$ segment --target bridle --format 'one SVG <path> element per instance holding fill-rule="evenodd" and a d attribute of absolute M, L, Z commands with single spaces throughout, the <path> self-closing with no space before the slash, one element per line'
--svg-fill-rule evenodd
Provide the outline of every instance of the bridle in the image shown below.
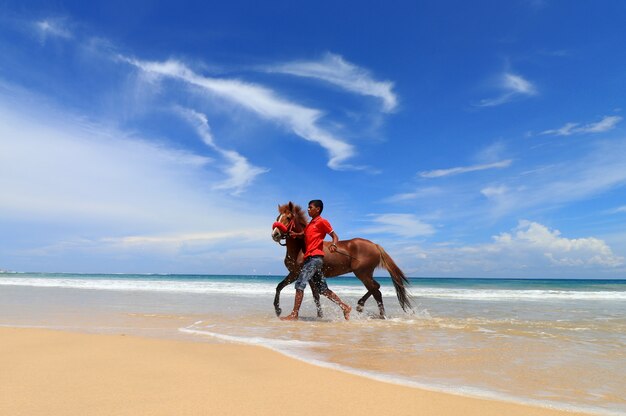
<path fill-rule="evenodd" d="M 292 215 L 290 220 L 287 226 L 277 220 L 273 225 L 273 228 L 278 228 L 281 233 L 279 240 L 277 241 L 279 245 L 283 246 L 287 246 L 287 238 L 291 238 L 291 231 L 295 228 L 296 224 L 295 216 Z M 280 242 L 285 239 L 284 243 Z"/>

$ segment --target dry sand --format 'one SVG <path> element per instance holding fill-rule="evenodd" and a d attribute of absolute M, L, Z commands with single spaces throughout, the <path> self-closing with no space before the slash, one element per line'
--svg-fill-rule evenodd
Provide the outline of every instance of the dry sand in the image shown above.
<path fill-rule="evenodd" d="M 109 335 L 81 334 L 34 329 L 0 328 L 0 415 L 134 415 L 296 415 L 300 416 L 329 414 L 420 415 L 503 416 L 568 415 L 572 413 L 496 401 L 470 398 L 384 383 L 337 371 L 313 366 L 260 347 L 226 344 L 212 344 Z"/>

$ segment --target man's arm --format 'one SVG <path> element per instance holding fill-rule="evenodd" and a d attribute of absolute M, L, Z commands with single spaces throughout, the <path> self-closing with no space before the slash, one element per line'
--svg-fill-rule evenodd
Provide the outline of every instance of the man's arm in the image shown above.
<path fill-rule="evenodd" d="M 334 253 L 337 249 L 337 244 L 339 240 L 338 236 L 333 229 L 329 234 L 332 238 L 333 240 L 329 249 L 331 253 Z"/>

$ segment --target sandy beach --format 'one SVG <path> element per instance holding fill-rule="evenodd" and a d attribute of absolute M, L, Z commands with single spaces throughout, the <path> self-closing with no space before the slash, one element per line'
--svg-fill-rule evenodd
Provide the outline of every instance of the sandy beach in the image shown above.
<path fill-rule="evenodd" d="M 34 329 L 0 328 L 0 415 L 196 415 L 217 414 L 240 415 L 316 415 L 330 413 L 416 415 L 573 415 L 573 413 L 497 401 L 477 399 L 416 389 L 372 380 L 330 369 L 321 368 L 292 359 L 261 347 L 232 344 L 212 344 L 144 338 L 124 335 L 98 335 Z"/>

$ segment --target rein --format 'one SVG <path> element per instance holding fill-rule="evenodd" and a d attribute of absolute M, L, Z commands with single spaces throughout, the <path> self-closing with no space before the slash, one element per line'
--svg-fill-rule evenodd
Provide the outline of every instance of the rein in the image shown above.
<path fill-rule="evenodd" d="M 359 261 L 359 259 L 347 253 L 345 253 L 337 249 L 336 248 L 335 253 L 341 254 L 357 261 Z"/>

